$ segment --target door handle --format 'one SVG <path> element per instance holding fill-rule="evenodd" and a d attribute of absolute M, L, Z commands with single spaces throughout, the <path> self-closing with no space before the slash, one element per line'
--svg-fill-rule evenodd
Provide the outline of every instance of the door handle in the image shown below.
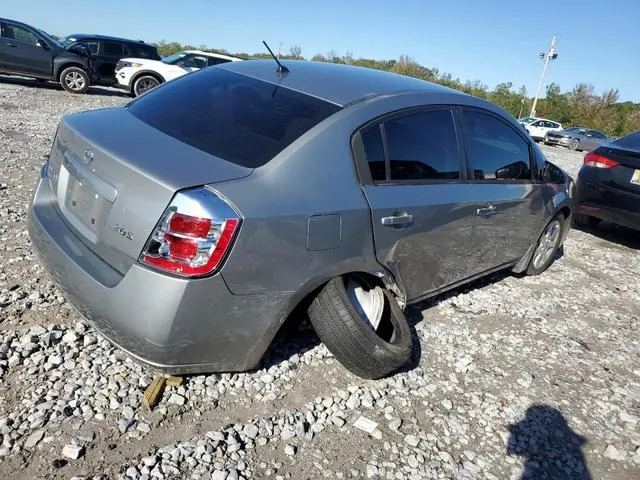
<path fill-rule="evenodd" d="M 492 204 L 490 204 L 485 207 L 477 208 L 476 213 L 476 215 L 479 215 L 490 216 L 496 213 L 496 207 Z"/>
<path fill-rule="evenodd" d="M 408 214 L 404 212 L 403 214 L 385 217 L 382 217 L 381 222 L 383 226 L 400 227 L 406 227 L 411 225 L 414 221 L 413 215 Z"/>
<path fill-rule="evenodd" d="M 6 44 L 8 47 L 17 48 L 17 45 L 13 43 L 8 43 Z"/>

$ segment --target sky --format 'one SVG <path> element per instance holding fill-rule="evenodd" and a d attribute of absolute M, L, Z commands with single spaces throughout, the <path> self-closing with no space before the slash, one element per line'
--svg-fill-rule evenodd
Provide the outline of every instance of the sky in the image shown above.
<path fill-rule="evenodd" d="M 305 58 L 334 51 L 340 56 L 350 51 L 355 58 L 396 59 L 404 53 L 426 67 L 435 67 L 463 81 L 478 80 L 492 88 L 502 82 L 511 81 L 516 89 L 525 84 L 529 96 L 534 94 L 543 64 L 537 55 L 548 50 L 552 36 L 556 33 L 558 58 L 550 64 L 542 89 L 550 82 L 557 82 L 563 91 L 570 90 L 579 82 L 593 83 L 598 93 L 611 88 L 619 88 L 621 101 L 640 101 L 640 0 L 564 0 L 555 2 L 531 0 L 460 0 L 456 1 L 416 0 L 322 0 L 290 1 L 138 0 L 98 2 L 83 0 L 66 0 L 62 3 L 49 0 L 4 1 L 0 13 L 3 17 L 24 22 L 54 34 L 89 33 L 119 36 L 154 42 L 162 40 L 226 49 L 230 52 L 254 53 L 263 51 L 262 40 L 266 40 L 274 50 L 288 51 L 291 46 L 299 45 Z"/>

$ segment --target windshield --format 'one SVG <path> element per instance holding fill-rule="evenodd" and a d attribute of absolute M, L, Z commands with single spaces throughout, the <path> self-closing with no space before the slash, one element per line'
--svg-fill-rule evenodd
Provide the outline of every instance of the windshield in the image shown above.
<path fill-rule="evenodd" d="M 59 41 L 55 39 L 45 31 L 38 29 L 37 28 L 38 33 L 42 36 L 44 37 L 44 39 L 53 44 L 61 48 L 64 48 L 64 45 Z"/>
<path fill-rule="evenodd" d="M 565 129 L 566 132 L 577 133 L 583 133 L 587 130 L 586 129 L 578 127 L 573 127 Z"/>
<path fill-rule="evenodd" d="M 184 52 L 179 52 L 162 59 L 162 62 L 168 64 L 173 64 L 188 54 Z"/>
<path fill-rule="evenodd" d="M 522 123 L 528 124 L 533 122 L 538 119 L 533 117 L 526 117 L 519 119 L 519 122 Z"/>

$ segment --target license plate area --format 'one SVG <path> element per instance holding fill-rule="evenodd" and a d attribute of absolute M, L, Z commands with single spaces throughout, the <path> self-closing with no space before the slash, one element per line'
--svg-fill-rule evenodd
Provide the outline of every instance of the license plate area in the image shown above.
<path fill-rule="evenodd" d="M 98 226 L 101 226 L 103 220 L 106 212 L 108 212 L 110 204 L 105 199 L 78 180 L 70 176 L 68 184 L 65 202 L 66 209 L 70 212 L 87 227 L 96 234 Z"/>
<path fill-rule="evenodd" d="M 115 190 L 111 191 L 105 183 L 93 174 L 88 172 L 75 162 L 69 163 L 76 159 L 70 158 L 65 158 L 60 167 L 57 184 L 57 190 L 58 204 L 63 215 L 70 224 L 83 236 L 92 243 L 97 243 L 113 203 L 111 199 L 115 200 Z M 105 199 L 104 193 L 110 197 Z"/>
<path fill-rule="evenodd" d="M 640 185 L 640 169 L 636 169 L 633 174 L 630 180 L 630 183 L 637 185 Z"/>

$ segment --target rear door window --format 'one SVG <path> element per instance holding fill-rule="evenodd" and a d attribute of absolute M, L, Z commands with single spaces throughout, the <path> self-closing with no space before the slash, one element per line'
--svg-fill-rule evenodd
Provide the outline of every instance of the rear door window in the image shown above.
<path fill-rule="evenodd" d="M 392 119 L 384 123 L 384 128 L 389 157 L 390 175 L 390 180 L 408 181 L 413 180 L 455 180 L 460 178 L 460 166 L 456 132 L 451 110 L 434 110 L 420 112 Z"/>
<path fill-rule="evenodd" d="M 382 140 L 381 127 L 378 123 L 362 129 L 360 133 L 365 156 L 367 160 L 373 182 L 386 181 L 387 179 L 384 149 Z"/>
<path fill-rule="evenodd" d="M 427 181 L 444 181 L 460 179 L 460 157 L 456 129 L 451 109 L 428 109 L 395 116 L 365 128 L 360 133 L 362 144 L 373 181 L 407 182 L 411 183 Z"/>
<path fill-rule="evenodd" d="M 103 55 L 110 57 L 114 57 L 123 58 L 123 47 L 121 43 L 117 42 L 107 41 L 103 41 Z"/>
<path fill-rule="evenodd" d="M 463 125 L 465 137 L 467 160 L 470 177 L 475 180 L 513 181 L 531 180 L 531 165 L 529 143 L 508 124 L 492 115 L 475 110 L 465 110 L 463 112 Z"/>
<path fill-rule="evenodd" d="M 151 126 L 191 146 L 239 165 L 250 168 L 256 168 L 265 164 L 310 129 L 341 109 L 337 105 L 281 86 L 231 72 L 221 68 L 207 68 L 196 73 L 184 76 L 144 95 L 127 105 L 130 113 Z"/>

